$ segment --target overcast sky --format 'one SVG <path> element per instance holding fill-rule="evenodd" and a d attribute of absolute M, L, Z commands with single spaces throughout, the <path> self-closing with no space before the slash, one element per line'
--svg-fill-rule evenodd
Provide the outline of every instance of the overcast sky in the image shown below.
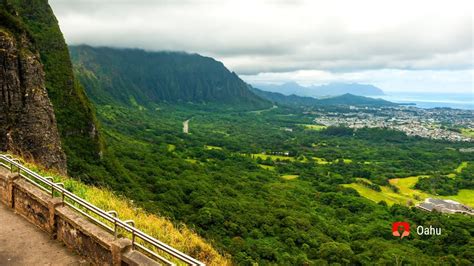
<path fill-rule="evenodd" d="M 473 44 L 473 20 L 474 0 L 423 1 L 419 0 L 401 1 L 359 0 L 355 1 L 255 0 L 216 1 L 176 0 L 49 0 L 69 44 L 88 44 L 96 46 L 130 47 L 151 50 L 175 50 L 200 53 L 218 59 L 249 83 L 281 83 L 287 81 L 296 81 L 304 85 L 343 81 L 370 83 L 378 86 L 387 91 L 416 91 L 473 92 L 474 61 Z"/>

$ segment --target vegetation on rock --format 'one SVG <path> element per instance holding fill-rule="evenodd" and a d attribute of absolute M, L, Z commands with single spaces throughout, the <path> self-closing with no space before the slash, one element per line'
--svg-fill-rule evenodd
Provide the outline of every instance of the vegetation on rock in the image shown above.
<path fill-rule="evenodd" d="M 46 88 L 54 108 L 63 147 L 68 159 L 68 169 L 71 174 L 77 175 L 87 173 L 87 168 L 97 168 L 96 163 L 101 160 L 101 155 L 105 152 L 96 121 L 94 110 L 87 97 L 82 86 L 75 79 L 69 54 L 68 48 L 61 32 L 57 21 L 47 0 L 3 0 L 13 12 L 18 13 L 18 20 L 30 33 L 39 51 L 46 76 Z"/>

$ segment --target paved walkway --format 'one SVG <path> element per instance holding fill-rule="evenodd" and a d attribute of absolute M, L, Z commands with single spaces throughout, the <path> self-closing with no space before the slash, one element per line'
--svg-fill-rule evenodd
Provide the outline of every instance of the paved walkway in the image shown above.
<path fill-rule="evenodd" d="M 0 265 L 78 265 L 89 265 L 78 256 L 75 255 L 64 246 L 58 240 L 51 240 L 48 234 L 42 231 L 22 217 L 14 213 L 12 210 L 0 203 Z"/>

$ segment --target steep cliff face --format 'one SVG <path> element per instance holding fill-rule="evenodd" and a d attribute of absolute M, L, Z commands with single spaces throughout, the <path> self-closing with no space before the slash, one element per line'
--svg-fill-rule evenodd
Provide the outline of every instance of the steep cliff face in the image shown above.
<path fill-rule="evenodd" d="M 57 128 L 55 115 L 45 87 L 45 76 L 42 65 L 39 59 L 39 55 L 33 48 L 31 43 L 26 34 L 13 34 L 4 29 L 0 29 L 0 149 L 17 154 L 28 160 L 32 160 L 49 168 L 53 168 L 61 172 L 66 173 L 66 158 L 62 150 L 60 139 Z"/>
<path fill-rule="evenodd" d="M 82 86 L 75 79 L 68 49 L 56 18 L 47 0 L 0 0 L 7 1 L 32 36 L 38 49 L 45 73 L 45 82 L 48 95 L 53 105 L 64 150 L 68 158 L 68 172 L 73 176 L 84 174 L 90 165 L 99 164 L 105 148 L 99 135 L 99 131 L 92 106 L 88 99 Z"/>

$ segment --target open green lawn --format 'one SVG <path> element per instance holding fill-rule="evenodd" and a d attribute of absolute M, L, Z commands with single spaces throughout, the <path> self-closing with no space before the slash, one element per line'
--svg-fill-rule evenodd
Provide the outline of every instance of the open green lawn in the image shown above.
<path fill-rule="evenodd" d="M 209 145 L 204 145 L 204 148 L 207 150 L 222 150 L 222 147 L 215 146 Z"/>
<path fill-rule="evenodd" d="M 295 179 L 299 177 L 299 175 L 283 175 L 280 177 L 286 180 L 291 180 Z"/>
<path fill-rule="evenodd" d="M 360 195 L 369 199 L 375 202 L 385 201 L 389 205 L 397 204 L 406 205 L 410 198 L 393 192 L 390 188 L 386 187 L 381 187 L 382 191 L 378 192 L 358 183 L 354 183 L 350 184 L 346 184 L 342 186 L 349 187 L 353 188 L 358 191 Z"/>
<path fill-rule="evenodd" d="M 463 162 L 455 169 L 455 173 L 459 174 L 460 172 L 461 174 L 462 170 L 468 166 L 468 162 L 465 161 Z"/>
<path fill-rule="evenodd" d="M 465 161 L 461 163 L 454 171 L 454 173 L 451 173 L 447 175 L 450 178 L 455 178 L 456 176 L 456 174 L 460 174 L 464 168 L 466 168 L 468 166 L 468 162 Z"/>
<path fill-rule="evenodd" d="M 474 129 L 470 128 L 464 128 L 466 129 L 461 129 L 462 134 L 467 137 L 474 138 Z"/>
<path fill-rule="evenodd" d="M 351 187 L 358 191 L 360 195 L 369 199 L 375 202 L 379 202 L 383 200 L 389 205 L 396 203 L 403 205 L 406 205 L 409 201 L 416 203 L 423 201 L 428 197 L 454 200 L 469 206 L 474 206 L 474 190 L 464 189 L 459 191 L 458 195 L 446 196 L 440 196 L 429 194 L 413 188 L 420 177 L 426 177 L 424 176 L 415 176 L 411 177 L 389 179 L 390 184 L 397 186 L 400 190 L 398 194 L 387 186 L 380 186 L 381 190 L 380 192 L 371 189 L 359 183 L 345 184 L 344 187 Z M 370 182 L 369 180 L 365 179 L 365 181 Z"/>
<path fill-rule="evenodd" d="M 317 164 L 327 164 L 329 163 L 326 159 L 318 157 L 312 157 L 312 159 L 316 161 Z"/>
<path fill-rule="evenodd" d="M 318 164 L 327 164 L 336 163 L 339 161 L 337 160 L 341 160 L 345 163 L 348 164 L 354 162 L 350 159 L 344 159 L 346 158 L 341 159 L 336 159 L 336 160 L 332 162 L 328 162 L 325 158 L 317 157 L 312 157 L 313 160 Z"/>
<path fill-rule="evenodd" d="M 304 156 L 300 156 L 296 158 L 291 156 L 273 155 L 256 154 L 252 154 L 253 159 L 260 158 L 263 160 L 267 160 L 265 159 L 269 158 L 274 161 L 280 160 L 281 161 L 296 161 L 300 162 L 305 163 L 309 162 L 308 158 Z"/>
<path fill-rule="evenodd" d="M 261 164 L 258 164 L 258 166 L 264 169 L 273 171 L 275 168 L 274 166 L 265 165 Z"/>
<path fill-rule="evenodd" d="M 471 207 L 474 207 L 474 190 L 470 189 L 461 189 L 457 195 L 447 196 L 440 196 L 440 198 L 447 199 L 449 199 L 460 202 Z"/>
<path fill-rule="evenodd" d="M 301 124 L 301 126 L 302 126 L 306 129 L 310 130 L 314 130 L 318 131 L 326 129 L 327 127 L 323 125 L 319 125 L 307 124 Z"/>
<path fill-rule="evenodd" d="M 281 161 L 287 160 L 288 161 L 295 161 L 295 158 L 290 156 L 275 155 L 257 154 L 251 154 L 252 158 L 257 159 L 255 158 L 260 158 L 263 160 L 267 160 L 265 159 L 269 158 L 274 161 L 280 160 Z"/>
<path fill-rule="evenodd" d="M 432 196 L 424 192 L 413 188 L 418 181 L 419 177 L 428 177 L 426 176 L 413 176 L 411 177 L 389 179 L 389 183 L 396 186 L 400 189 L 400 194 L 405 195 L 405 196 L 414 200 L 415 195 L 417 195 L 420 199 L 424 200 L 426 198 Z"/>
<path fill-rule="evenodd" d="M 299 156 L 301 157 L 296 158 L 297 161 L 305 163 L 309 162 L 308 158 L 304 156 Z"/>

